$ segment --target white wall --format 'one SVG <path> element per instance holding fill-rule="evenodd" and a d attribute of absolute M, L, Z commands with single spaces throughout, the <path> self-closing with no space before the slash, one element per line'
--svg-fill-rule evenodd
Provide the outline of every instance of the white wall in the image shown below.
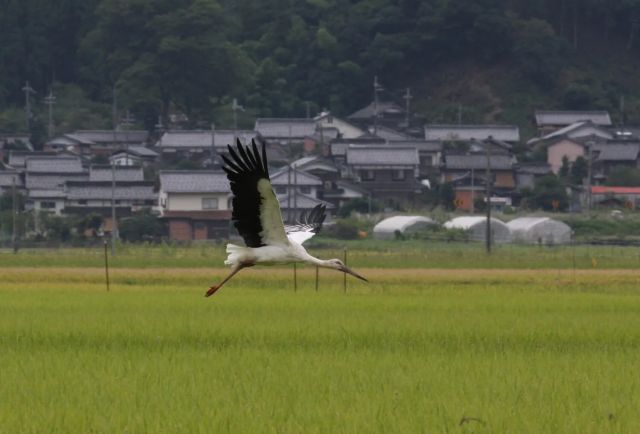
<path fill-rule="evenodd" d="M 161 209 L 168 211 L 199 211 L 203 210 L 202 205 L 202 198 L 218 198 L 218 210 L 229 210 L 229 199 L 232 195 L 225 193 L 213 193 L 209 194 L 199 193 L 173 193 L 167 194 L 162 191 L 159 197 Z"/>

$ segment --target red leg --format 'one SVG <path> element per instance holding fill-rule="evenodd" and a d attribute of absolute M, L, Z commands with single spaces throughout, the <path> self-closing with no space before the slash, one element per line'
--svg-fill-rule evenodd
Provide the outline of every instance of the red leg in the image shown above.
<path fill-rule="evenodd" d="M 205 297 L 208 297 L 212 295 L 237 273 L 242 269 L 251 265 L 244 264 L 240 264 L 235 266 L 231 271 L 231 272 L 223 281 L 216 285 L 211 286 L 207 292 L 206 291 Z"/>

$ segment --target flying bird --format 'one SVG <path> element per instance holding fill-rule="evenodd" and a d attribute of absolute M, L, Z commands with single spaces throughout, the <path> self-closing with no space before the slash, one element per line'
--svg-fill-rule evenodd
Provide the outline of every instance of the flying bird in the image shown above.
<path fill-rule="evenodd" d="M 270 265 L 302 262 L 347 273 L 365 281 L 365 278 L 349 268 L 339 259 L 322 260 L 310 255 L 301 244 L 320 232 L 325 216 L 325 205 L 318 205 L 309 214 L 303 213 L 296 225 L 284 226 L 279 204 L 270 181 L 264 141 L 261 145 L 261 153 L 254 139 L 251 146 L 245 146 L 237 139 L 237 149 L 228 144 L 229 157 L 222 155 L 224 163 L 223 169 L 226 173 L 229 180 L 233 197 L 232 203 L 233 207 L 232 218 L 235 227 L 247 246 L 227 244 L 226 251 L 228 256 L 224 263 L 232 268 L 228 276 L 219 283 L 210 287 L 205 296 L 211 296 L 242 269 L 259 264 Z"/>

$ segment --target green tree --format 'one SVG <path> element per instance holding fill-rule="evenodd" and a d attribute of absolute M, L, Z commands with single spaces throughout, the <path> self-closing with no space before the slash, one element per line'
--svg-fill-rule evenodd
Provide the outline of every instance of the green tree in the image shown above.
<path fill-rule="evenodd" d="M 560 179 L 554 175 L 547 175 L 536 180 L 533 192 L 533 202 L 536 207 L 546 210 L 565 210 L 568 205 L 568 196 L 564 185 Z"/>
<path fill-rule="evenodd" d="M 640 186 L 640 170 L 634 168 L 626 167 L 616 167 L 611 170 L 609 174 L 605 183 L 608 186 L 624 186 L 633 187 Z"/>

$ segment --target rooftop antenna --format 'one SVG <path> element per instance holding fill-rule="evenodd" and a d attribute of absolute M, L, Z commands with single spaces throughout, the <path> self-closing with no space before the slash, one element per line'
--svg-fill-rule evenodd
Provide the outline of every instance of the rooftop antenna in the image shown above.
<path fill-rule="evenodd" d="M 379 84 L 377 75 L 375 76 L 374 77 L 374 82 L 373 86 L 374 90 L 374 135 L 377 135 L 378 121 L 378 93 L 383 90 L 385 89 Z"/>
<path fill-rule="evenodd" d="M 410 112 L 410 102 L 413 97 L 411 94 L 411 92 L 410 88 L 406 88 L 406 91 L 404 97 L 403 95 L 403 100 L 404 98 L 406 103 L 405 110 L 405 120 L 407 130 L 409 128 Z"/>
<path fill-rule="evenodd" d="M 236 98 L 233 98 L 232 105 L 233 114 L 234 128 L 234 132 L 233 143 L 235 143 L 237 138 L 236 136 L 237 134 L 237 112 L 238 110 L 245 111 L 244 107 L 241 105 L 239 105 Z"/>
<path fill-rule="evenodd" d="M 31 108 L 31 104 L 30 95 L 37 93 L 30 85 L 28 81 L 26 81 L 25 86 L 21 89 L 25 94 L 25 107 L 26 123 L 28 133 L 31 127 L 31 121 L 33 114 Z"/>
<path fill-rule="evenodd" d="M 53 114 L 53 105 L 55 104 L 56 98 L 53 93 L 52 89 L 50 89 L 49 95 L 44 98 L 44 102 L 48 105 L 48 134 L 49 138 L 53 137 L 54 133 Z"/>

